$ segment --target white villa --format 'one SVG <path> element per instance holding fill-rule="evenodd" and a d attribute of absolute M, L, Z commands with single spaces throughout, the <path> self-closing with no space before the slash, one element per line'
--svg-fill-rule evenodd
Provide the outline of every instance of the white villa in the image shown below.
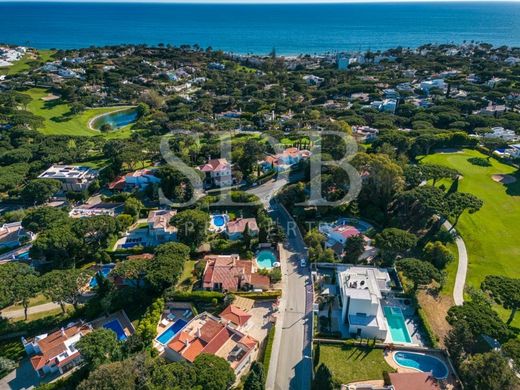
<path fill-rule="evenodd" d="M 390 292 L 390 276 L 386 269 L 348 265 L 337 268 L 337 278 L 340 290 L 342 314 L 342 320 L 348 324 L 349 333 L 368 338 L 386 339 L 388 329 L 387 322 L 382 309 L 381 300 L 386 294 Z"/>
<path fill-rule="evenodd" d="M 378 129 L 370 127 L 371 126 L 352 126 L 352 131 L 355 138 L 362 141 L 371 141 L 377 138 L 379 131 Z"/>
<path fill-rule="evenodd" d="M 28 231 L 23 228 L 21 222 L 14 222 L 3 224 L 0 228 L 0 249 L 9 248 L 13 248 L 18 246 L 27 241 L 31 241 L 36 237 L 33 233 Z"/>
<path fill-rule="evenodd" d="M 503 158 L 510 158 L 515 159 L 520 158 L 520 144 L 515 144 L 510 146 L 504 150 L 495 150 L 494 153 L 496 155 Z"/>
<path fill-rule="evenodd" d="M 508 129 L 504 129 L 504 127 L 493 127 L 490 132 L 487 132 L 483 134 L 484 139 L 485 138 L 497 138 L 510 142 L 518 140 L 519 138 L 515 131 Z"/>
<path fill-rule="evenodd" d="M 97 179 L 98 175 L 97 171 L 87 167 L 68 165 L 53 165 L 37 177 L 41 179 L 54 179 L 60 181 L 62 184 L 62 189 L 65 191 L 82 191 L 87 190 L 92 183 Z"/>
<path fill-rule="evenodd" d="M 430 90 L 434 88 L 441 89 L 441 90 L 445 88 L 446 86 L 444 79 L 441 78 L 437 79 L 427 80 L 420 83 L 420 89 L 421 89 L 427 93 L 429 93 Z"/>

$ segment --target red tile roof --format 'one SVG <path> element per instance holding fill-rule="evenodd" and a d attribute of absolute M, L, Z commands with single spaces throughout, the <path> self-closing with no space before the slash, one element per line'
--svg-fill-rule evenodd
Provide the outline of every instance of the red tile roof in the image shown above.
<path fill-rule="evenodd" d="M 224 309 L 220 314 L 220 317 L 240 326 L 244 325 L 251 317 L 251 315 L 247 313 L 243 310 L 231 304 Z"/>
<path fill-rule="evenodd" d="M 395 390 L 439 390 L 440 388 L 435 379 L 428 373 L 421 372 L 417 372 L 411 373 L 389 373 L 390 381 L 394 387 Z"/>
<path fill-rule="evenodd" d="M 269 287 L 269 278 L 264 275 L 255 274 L 256 269 L 252 260 L 240 260 L 238 255 L 209 255 L 204 258 L 207 261 L 203 279 L 203 288 L 213 289 L 215 284 L 220 284 L 223 290 L 231 291 L 235 291 L 242 287 L 243 283 L 248 283 L 254 286 L 258 284 Z"/>
<path fill-rule="evenodd" d="M 247 225 L 250 232 L 258 232 L 259 229 L 255 218 L 239 218 L 235 220 L 228 222 L 226 226 L 227 232 L 232 234 L 235 233 L 243 233 Z"/>
<path fill-rule="evenodd" d="M 230 165 L 226 159 L 211 159 L 213 160 L 209 160 L 206 164 L 199 166 L 199 169 L 204 172 L 216 172 L 223 171 L 229 169 L 230 169 Z"/>

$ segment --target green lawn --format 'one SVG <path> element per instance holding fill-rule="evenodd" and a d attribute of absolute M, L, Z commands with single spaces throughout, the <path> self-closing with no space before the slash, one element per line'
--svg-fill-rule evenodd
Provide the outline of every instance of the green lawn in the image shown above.
<path fill-rule="evenodd" d="M 52 59 L 52 55 L 56 52 L 51 50 L 38 50 L 38 58 L 35 60 L 29 53 L 23 56 L 19 61 L 15 62 L 12 66 L 0 68 L 0 75 L 2 74 L 13 75 L 31 69 L 31 63 L 37 62 L 38 64 L 48 62 Z"/>
<path fill-rule="evenodd" d="M 177 286 L 180 289 L 186 291 L 186 290 L 191 291 L 192 287 L 193 270 L 197 261 L 193 260 L 189 260 L 184 263 L 184 267 L 183 272 L 179 279 Z"/>
<path fill-rule="evenodd" d="M 334 344 L 322 344 L 320 346 L 320 363 L 324 363 L 331 371 L 335 381 L 342 384 L 346 384 L 351 382 L 369 380 L 379 380 L 383 379 L 383 371 L 394 372 L 393 368 L 388 365 L 385 360 L 382 349 L 356 347 L 345 344 L 344 345 Z"/>
<path fill-rule="evenodd" d="M 35 114 L 45 118 L 44 126 L 38 130 L 44 134 L 51 135 L 68 135 L 85 136 L 102 135 L 108 138 L 127 138 L 131 135 L 130 125 L 115 131 L 104 133 L 90 129 L 88 125 L 89 121 L 98 115 L 122 109 L 126 107 L 109 107 L 88 109 L 81 113 L 76 115 L 70 115 L 70 106 L 60 100 L 45 102 L 40 98 L 48 95 L 49 91 L 41 88 L 34 88 L 24 92 L 32 97 L 33 100 L 29 103 L 27 109 Z"/>
<path fill-rule="evenodd" d="M 520 234 L 520 181 L 510 185 L 506 185 L 493 181 L 491 176 L 495 174 L 516 174 L 515 168 L 490 158 L 491 167 L 483 167 L 471 164 L 467 159 L 473 157 L 487 157 L 476 151 L 467 150 L 457 153 L 436 154 L 427 156 L 421 161 L 428 163 L 447 165 L 458 170 L 464 176 L 459 185 L 459 191 L 472 193 L 484 201 L 484 205 L 480 211 L 472 215 L 465 213 L 460 219 L 457 229 L 465 241 L 469 256 L 469 263 L 467 279 L 467 284 L 478 287 L 486 275 L 497 274 L 520 278 L 520 267 L 514 266 L 520 257 L 520 245 L 518 245 Z"/>
<path fill-rule="evenodd" d="M 454 256 L 454 261 L 448 263 L 445 269 L 446 275 L 445 281 L 441 292 L 443 295 L 447 295 L 452 296 L 454 287 L 456 274 L 458 266 L 458 251 L 456 243 L 450 243 L 446 246 Z"/>

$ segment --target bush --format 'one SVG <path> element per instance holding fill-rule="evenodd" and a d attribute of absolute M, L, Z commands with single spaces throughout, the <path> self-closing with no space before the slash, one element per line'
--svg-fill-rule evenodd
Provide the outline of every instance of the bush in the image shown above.
<path fill-rule="evenodd" d="M 254 292 L 236 292 L 235 295 L 255 300 L 272 300 L 277 298 L 281 296 L 281 290 L 272 290 L 274 291 Z"/>
<path fill-rule="evenodd" d="M 269 331 L 266 339 L 265 346 L 263 350 L 262 362 L 265 369 L 265 375 L 267 376 L 268 371 L 269 369 L 270 357 L 271 359 L 272 345 L 274 340 L 275 330 L 275 326 L 273 326 Z"/>
<path fill-rule="evenodd" d="M 153 302 L 151 306 L 147 309 L 144 315 L 139 322 L 135 332 L 147 343 L 151 344 L 153 340 L 157 335 L 156 329 L 161 317 L 164 307 L 164 299 L 160 298 Z"/>
<path fill-rule="evenodd" d="M 165 295 L 165 299 L 169 301 L 178 301 L 195 302 L 212 303 L 213 299 L 217 299 L 218 302 L 222 302 L 225 296 L 223 293 L 212 291 L 176 291 L 173 287 L 166 290 Z"/>
<path fill-rule="evenodd" d="M 489 167 L 492 165 L 488 159 L 480 157 L 470 157 L 472 158 L 468 158 L 468 162 L 469 162 L 474 165 L 485 167 Z"/>
<path fill-rule="evenodd" d="M 423 328 L 424 329 L 429 342 L 430 343 L 432 348 L 438 348 L 439 346 L 439 339 L 431 327 L 423 310 L 421 307 L 418 307 L 417 312 L 419 318 Z"/>

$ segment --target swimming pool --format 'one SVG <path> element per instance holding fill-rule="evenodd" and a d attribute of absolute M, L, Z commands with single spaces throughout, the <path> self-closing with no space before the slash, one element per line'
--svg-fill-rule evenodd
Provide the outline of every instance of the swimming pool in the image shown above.
<path fill-rule="evenodd" d="M 448 369 L 445 363 L 435 357 L 426 354 L 400 351 L 394 352 L 393 358 L 396 363 L 401 366 L 414 369 L 423 372 L 432 372 L 432 375 L 437 379 L 445 379 L 448 375 Z"/>
<path fill-rule="evenodd" d="M 408 331 L 401 309 L 398 307 L 389 306 L 385 306 L 383 309 L 389 328 L 391 336 L 393 342 L 400 343 L 411 343 L 411 338 Z"/>
<path fill-rule="evenodd" d="M 211 221 L 210 228 L 209 230 L 217 232 L 220 232 L 224 230 L 226 224 L 229 220 L 229 218 L 227 214 L 213 214 L 215 215 L 211 215 Z"/>
<path fill-rule="evenodd" d="M 103 325 L 103 328 L 108 329 L 109 329 L 115 332 L 119 341 L 123 341 L 127 339 L 127 337 L 125 333 L 123 328 L 120 323 L 116 318 L 115 320 L 114 320 Z"/>
<path fill-rule="evenodd" d="M 169 328 L 156 338 L 157 341 L 163 345 L 166 345 L 187 323 L 187 321 L 180 319 L 177 320 L 177 321 L 172 324 Z"/>
<path fill-rule="evenodd" d="M 114 265 L 109 265 L 105 266 L 102 266 L 100 270 L 96 273 L 102 276 L 104 278 L 106 278 L 114 268 Z M 93 276 L 90 281 L 89 286 L 91 289 L 97 287 L 98 283 L 97 282 L 96 276 Z"/>
<path fill-rule="evenodd" d="M 257 253 L 256 260 L 259 267 L 259 268 L 264 269 L 272 269 L 274 264 L 277 260 L 276 255 L 272 250 L 268 249 L 262 249 Z"/>

